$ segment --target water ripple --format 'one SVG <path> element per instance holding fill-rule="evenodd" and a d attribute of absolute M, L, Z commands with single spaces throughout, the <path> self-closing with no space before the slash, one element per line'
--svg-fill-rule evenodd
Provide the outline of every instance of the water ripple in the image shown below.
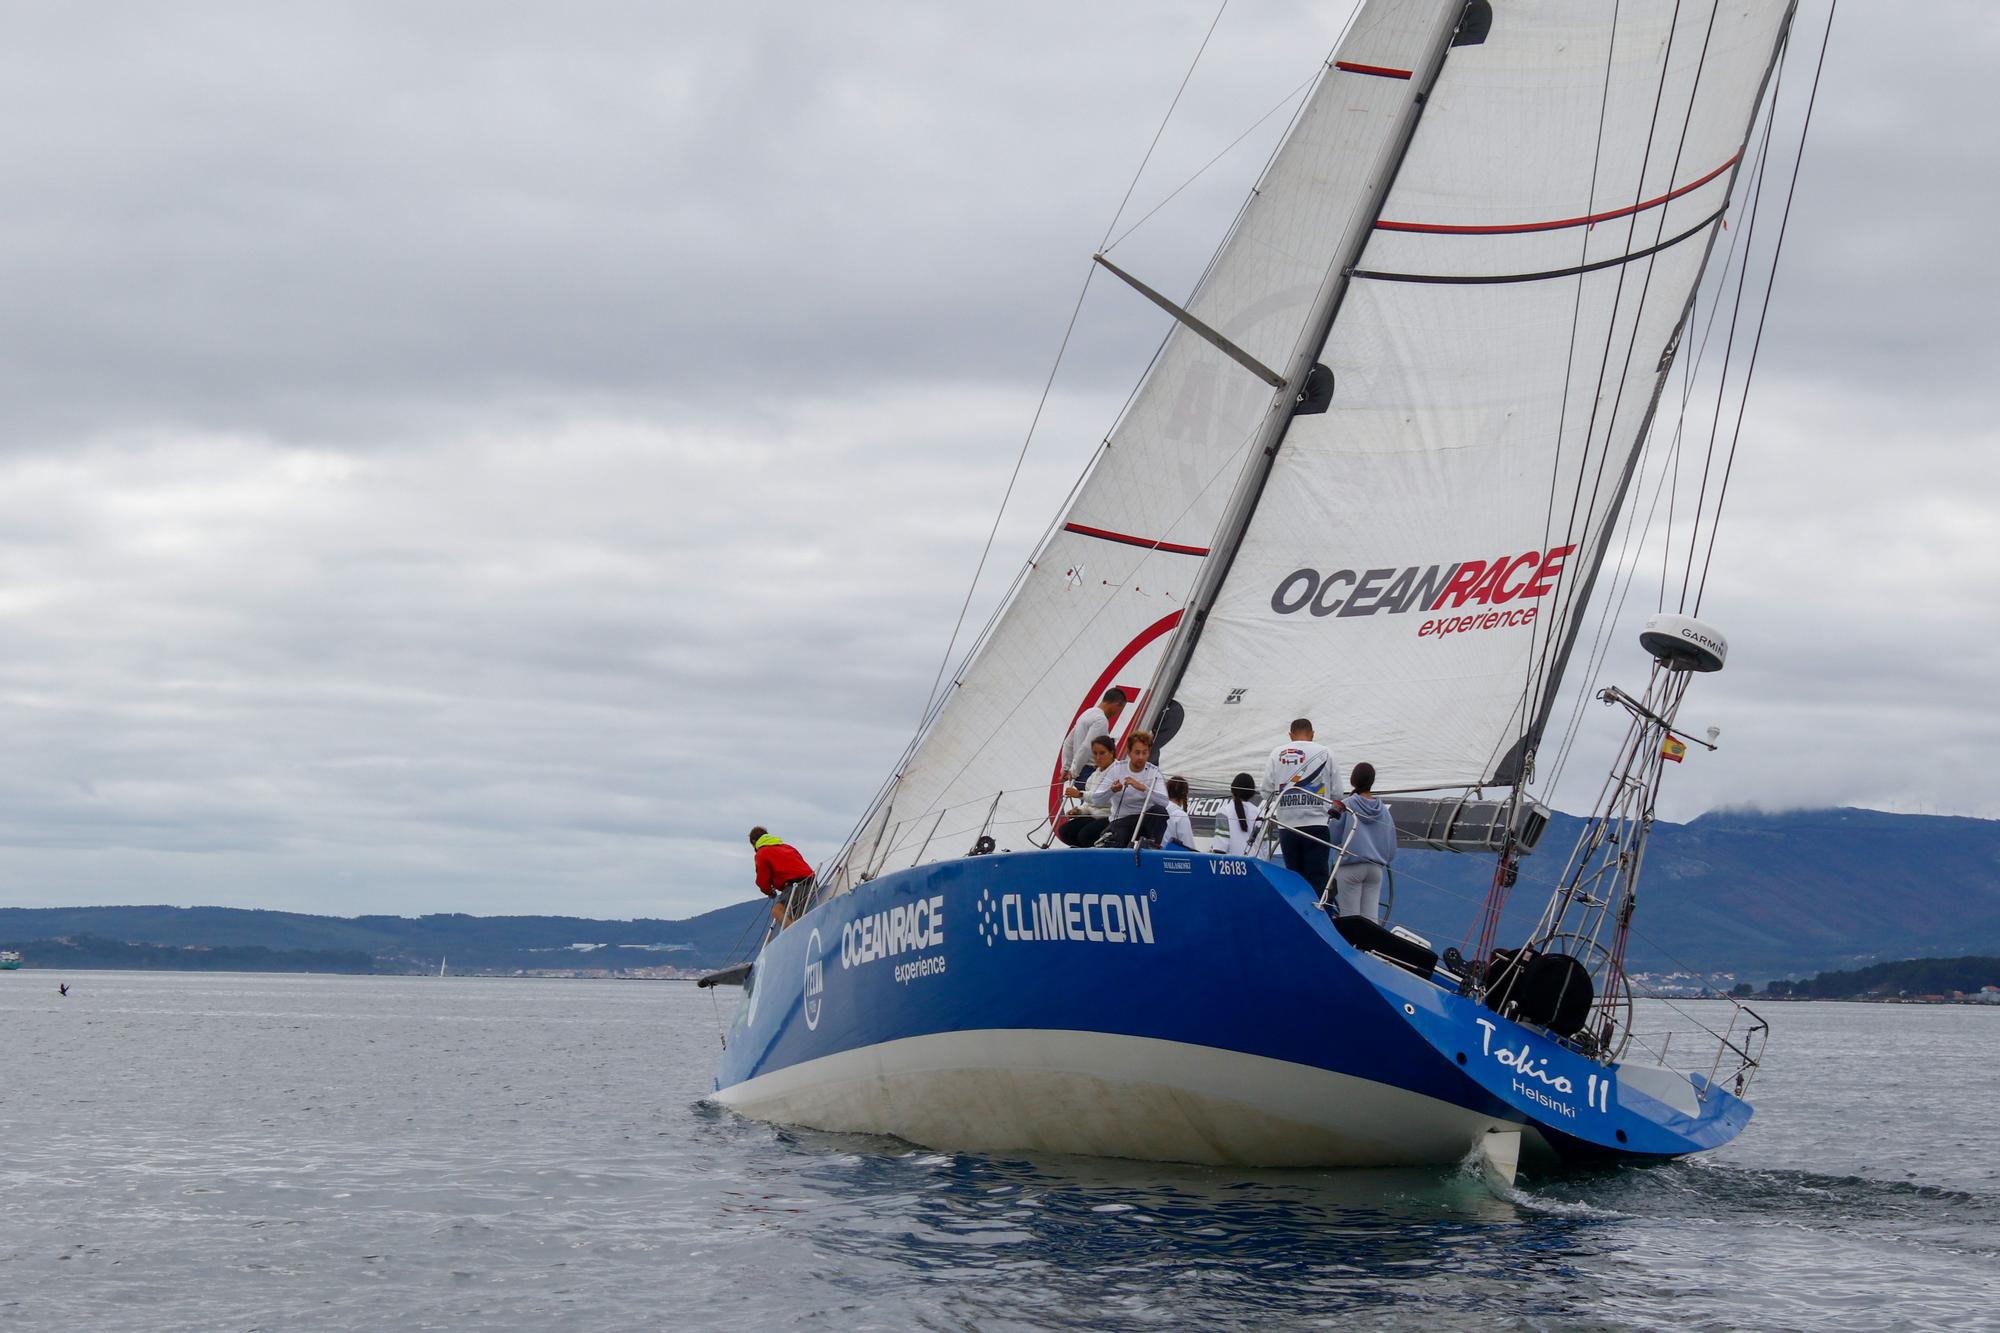
<path fill-rule="evenodd" d="M 747 1122 L 707 1104 L 716 1035 L 707 999 L 680 985 L 80 974 L 67 1003 L 16 976 L 0 979 L 0 1198 L 0 1319 L 22 1328 L 538 1328 L 589 1323 L 947 1329 L 1260 1327 L 1779 1328 L 1978 1327 L 2000 1300 L 2000 1145 L 1978 1076 L 1994 1031 L 1989 1015 L 1879 1007 L 1787 1006 L 1747 1136 L 1716 1157 L 1646 1169 L 1528 1175 L 1502 1198 L 1467 1171 L 1249 1172 L 1064 1158 L 978 1157 Z M 1921 1091 L 1877 1077 L 1858 1047 L 1925 1070 Z"/>

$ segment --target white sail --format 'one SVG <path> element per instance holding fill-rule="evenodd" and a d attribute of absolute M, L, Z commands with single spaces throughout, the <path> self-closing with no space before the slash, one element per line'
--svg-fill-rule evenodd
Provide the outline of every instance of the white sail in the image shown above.
<path fill-rule="evenodd" d="M 1148 379 L 1112 435 L 1061 524 L 1039 551 L 1020 586 L 836 872 L 835 892 L 859 876 L 963 852 L 983 828 L 1003 847 L 1021 847 L 1051 813 L 1059 746 L 1077 715 L 1107 686 L 1118 683 L 1138 695 L 1179 617 L 1253 437 L 1276 401 L 1270 388 L 1197 334 L 1177 325 Z M 1372 198 L 1414 94 L 1409 81 L 1354 76 L 1330 65 L 1189 305 L 1190 312 L 1267 365 L 1286 365 L 1346 236 L 1369 223 Z M 1462 0 L 1375 1 L 1358 16 L 1335 59 L 1360 68 L 1406 68 L 1442 42 L 1463 7 Z"/>
<path fill-rule="evenodd" d="M 1383 790 L 1410 790 L 1514 780 L 1546 710 L 1730 191 L 1791 5 L 1782 0 L 1706 5 L 1657 0 L 1545 0 L 1494 6 L 1485 41 L 1451 49 L 1376 225 L 1357 261 L 1319 358 L 1335 377 L 1329 410 L 1295 418 L 1173 694 L 1186 716 L 1168 765 L 1213 780 L 1256 765 L 1294 716 L 1310 715 L 1342 763 L 1371 760 Z"/>

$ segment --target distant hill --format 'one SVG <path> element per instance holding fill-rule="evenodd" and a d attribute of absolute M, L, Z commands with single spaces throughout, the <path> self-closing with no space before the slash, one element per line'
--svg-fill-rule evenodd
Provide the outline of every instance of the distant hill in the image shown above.
<path fill-rule="evenodd" d="M 438 914 L 419 917 L 371 916 L 348 918 L 234 908 L 149 906 L 58 908 L 0 908 L 0 948 L 21 951 L 28 966 L 205 967 L 262 970 L 302 970 L 297 957 L 310 954 L 324 959 L 323 971 L 427 972 L 446 959 L 453 971 L 508 972 L 539 969 L 640 967 L 668 964 L 699 968 L 723 961 L 766 919 L 768 905 L 761 898 L 682 920 L 597 920 L 577 917 Z M 118 957 L 105 946 L 115 942 L 183 950 L 178 957 L 130 952 Z M 241 960 L 264 952 L 268 967 Z M 211 951 L 204 959 L 190 950 Z"/>
<path fill-rule="evenodd" d="M 1780 813 L 1716 812 L 1684 824 L 1657 823 L 1647 853 L 1630 957 L 1634 970 L 1670 970 L 1678 965 L 1769 978 L 1913 957 L 2000 952 L 2000 821 L 1839 809 Z M 1396 917 L 1443 945 L 1459 941 L 1491 877 L 1492 860 L 1426 852 L 1400 857 Z M 1505 934 L 1516 939 L 1530 928 L 1582 825 L 1574 816 L 1557 815 L 1512 892 Z"/>
<path fill-rule="evenodd" d="M 1841 809 L 1785 813 L 1724 812 L 1654 828 L 1629 960 L 1637 971 L 1691 970 L 1765 980 L 1900 959 L 2000 953 L 2000 821 Z M 753 943 L 767 908 L 760 898 L 684 920 L 607 921 L 564 916 L 368 916 L 349 918 L 213 907 L 0 908 L 0 949 L 20 949 L 31 967 L 60 955 L 39 943 L 60 938 L 216 951 L 208 961 L 182 960 L 189 966 L 220 966 L 226 949 L 337 955 L 340 962 L 316 970 L 351 970 L 365 957 L 377 971 L 428 971 L 446 957 L 455 972 L 671 964 L 697 968 L 731 961 L 741 941 Z M 1492 858 L 1409 852 L 1398 858 L 1395 918 L 1443 946 L 1464 940 L 1492 877 Z M 1558 815 L 1512 893 L 1501 936 L 1518 940 L 1529 930 L 1581 826 L 1574 817 Z"/>
<path fill-rule="evenodd" d="M 2000 957 L 1969 956 L 1958 958 L 1924 958 L 1885 963 L 1850 971 L 1823 972 L 1805 980 L 1775 980 L 1766 987 L 1765 994 L 1820 999 L 1886 999 L 1960 994 L 2000 1004 L 2000 995 L 1993 995 L 1987 988 L 2000 987 Z"/>

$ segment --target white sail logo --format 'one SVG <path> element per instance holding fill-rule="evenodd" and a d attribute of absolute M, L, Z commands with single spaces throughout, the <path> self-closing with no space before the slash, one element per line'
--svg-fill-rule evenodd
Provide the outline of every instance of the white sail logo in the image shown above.
<path fill-rule="evenodd" d="M 1000 939 L 1012 941 L 1065 941 L 1120 944 L 1155 944 L 1150 895 L 1095 893 L 994 894 L 983 890 L 978 905 L 980 920 L 977 931 L 990 947 Z"/>

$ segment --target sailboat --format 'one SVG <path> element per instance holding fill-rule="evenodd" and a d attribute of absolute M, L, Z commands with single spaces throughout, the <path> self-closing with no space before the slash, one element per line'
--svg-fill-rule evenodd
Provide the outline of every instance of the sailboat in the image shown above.
<path fill-rule="evenodd" d="M 1720 1146 L 1744 1130 L 1766 1027 L 1738 1005 L 1697 1064 L 1673 1068 L 1636 1048 L 1625 946 L 1663 764 L 1693 744 L 1677 713 L 1691 681 L 1726 664 L 1727 639 L 1691 614 L 1661 613 L 1646 624 L 1647 688 L 1602 694 L 1630 720 L 1601 801 L 1531 933 L 1503 939 L 1501 907 L 1549 817 L 1532 788 L 1556 700 L 1747 157 L 1794 15 L 1786 0 L 1702 4 L 1647 0 L 1366 0 L 1189 299 L 1178 304 L 1100 256 L 1103 266 L 1173 316 L 1166 343 L 1078 489 L 813 894 L 747 963 L 708 979 L 745 985 L 717 1073 L 714 1101 L 752 1117 L 956 1150 L 1053 1152 L 1255 1166 L 1481 1163 L 1510 1181 L 1523 1151 L 1571 1161 L 1664 1159 Z M 1133 700 L 1123 720 L 1155 733 L 1162 767 L 1216 793 L 1239 771 L 1259 772 L 1294 716 L 1317 714 L 1337 756 L 1374 764 L 1404 844 L 1495 858 L 1470 951 L 1444 950 L 1376 919 L 1336 915 L 1330 893 L 1271 858 L 1169 850 L 1049 848 L 1063 802 L 1060 747 L 1072 723 L 1115 684 Z"/>

